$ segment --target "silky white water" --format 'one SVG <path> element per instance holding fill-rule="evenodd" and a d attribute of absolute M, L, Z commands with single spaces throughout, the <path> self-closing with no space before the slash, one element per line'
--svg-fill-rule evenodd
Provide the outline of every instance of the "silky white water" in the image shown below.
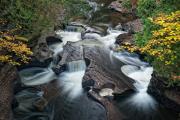
<path fill-rule="evenodd" d="M 64 46 L 68 41 L 75 42 L 82 40 L 81 39 L 81 33 L 79 32 L 73 32 L 58 30 L 60 31 L 56 31 L 57 36 L 61 38 L 63 43 Z"/>
<path fill-rule="evenodd" d="M 55 56 L 59 53 L 63 51 L 63 43 L 59 42 L 54 44 L 53 44 L 48 47 L 55 53 L 53 55 Z"/>
<path fill-rule="evenodd" d="M 114 30 L 110 28 L 107 30 L 108 34 L 107 35 L 100 38 L 99 39 L 105 46 L 109 47 L 115 44 L 116 38 L 121 34 L 126 33 L 123 31 Z"/>
<path fill-rule="evenodd" d="M 82 79 L 84 75 L 86 67 L 85 62 L 86 61 L 80 60 L 76 61 L 69 62 L 67 65 L 68 69 L 68 71 L 64 72 L 59 75 L 59 85 L 62 86 L 63 90 L 62 93 L 64 94 L 68 94 L 68 97 L 72 99 L 76 98 L 77 97 L 82 94 L 83 90 L 82 85 Z"/>
<path fill-rule="evenodd" d="M 50 69 L 49 68 L 45 68 L 31 67 L 33 68 L 29 68 L 21 70 L 19 73 L 22 83 L 27 86 L 41 85 L 42 84 L 47 83 L 55 79 L 56 77 L 55 73 Z"/>
<path fill-rule="evenodd" d="M 134 54 L 126 52 L 113 52 L 111 55 L 125 64 L 127 64 L 137 66 L 146 66 L 149 64 L 140 60 L 138 55 L 136 54 Z"/>

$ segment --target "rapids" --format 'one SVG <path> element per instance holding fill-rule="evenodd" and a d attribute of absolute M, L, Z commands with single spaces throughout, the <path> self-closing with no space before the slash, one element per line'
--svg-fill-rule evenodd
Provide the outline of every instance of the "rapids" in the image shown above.
<path fill-rule="evenodd" d="M 107 27 L 105 35 L 97 32 L 87 31 L 95 29 L 90 27 L 91 23 L 98 20 L 91 20 L 96 16 L 96 12 L 105 13 L 100 9 L 108 6 L 101 3 L 99 4 L 90 0 L 86 0 L 93 9 L 88 14 L 88 18 L 89 25 L 79 24 L 74 23 L 67 25 L 64 30 L 59 30 L 55 31 L 56 35 L 63 41 L 48 46 L 54 53 L 54 61 L 59 54 L 63 51 L 63 47 L 67 42 L 71 42 L 75 43 L 80 46 L 96 47 L 94 46 L 102 47 L 104 51 L 108 51 L 108 55 L 100 55 L 105 56 L 102 64 L 107 65 L 112 71 L 114 67 L 115 68 L 123 73 L 127 77 L 131 78 L 135 81 L 134 86 L 136 89 L 136 91 L 131 93 L 125 93 L 119 96 L 115 96 L 114 100 L 116 105 L 123 114 L 125 116 L 125 120 L 176 120 L 176 114 L 172 112 L 165 108 L 146 92 L 149 83 L 153 72 L 153 68 L 147 63 L 143 61 L 139 58 L 139 55 L 126 52 L 127 51 L 116 52 L 110 49 L 111 48 L 115 47 L 116 37 L 126 32 L 124 31 L 118 30 L 112 27 Z M 53 100 L 52 104 L 48 105 L 43 112 L 36 112 L 36 110 L 33 106 L 36 100 L 43 96 L 43 91 L 35 91 L 28 88 L 16 94 L 16 98 L 20 105 L 14 111 L 15 117 L 19 120 L 86 120 L 106 120 L 107 116 L 105 108 L 99 103 L 89 98 L 86 91 L 82 88 L 82 80 L 85 73 L 87 67 L 84 60 L 79 60 L 77 61 L 73 61 L 66 64 L 66 70 L 57 76 L 53 71 L 52 68 L 53 65 L 58 64 L 52 61 L 48 68 L 43 68 L 35 67 L 23 69 L 19 71 L 19 75 L 21 79 L 22 84 L 27 87 L 32 87 L 47 84 L 55 80 L 57 81 L 57 86 L 59 86 L 61 95 L 58 96 L 57 100 Z M 113 91 L 107 88 L 100 91 L 100 96 L 113 96 Z M 105 22 L 103 25 L 107 24 L 112 24 L 110 20 L 109 23 Z M 111 61 L 106 61 L 106 58 L 110 60 Z"/>

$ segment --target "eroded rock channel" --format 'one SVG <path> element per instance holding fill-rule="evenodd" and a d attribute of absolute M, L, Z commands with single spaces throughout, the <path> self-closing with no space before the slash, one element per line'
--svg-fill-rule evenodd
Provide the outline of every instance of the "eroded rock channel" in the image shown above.
<path fill-rule="evenodd" d="M 92 23 L 93 18 L 89 18 L 92 24 L 88 25 L 77 22 L 69 23 L 64 30 L 57 30 L 53 36 L 48 36 L 46 40 L 41 43 L 39 47 L 36 47 L 36 57 L 33 64 L 19 69 L 19 74 L 22 84 L 15 95 L 15 104 L 13 107 L 14 115 L 17 120 L 171 120 L 176 120 L 177 116 L 176 112 L 172 112 L 164 107 L 146 92 L 149 83 L 154 69 L 147 63 L 140 60 L 140 56 L 138 54 L 130 53 L 123 51 L 119 52 L 115 51 L 116 43 L 122 42 L 125 36 L 132 35 L 132 27 L 131 32 L 127 30 L 128 25 L 122 29 L 121 25 L 112 26 L 107 23 L 102 24 L 98 23 Z M 94 8 L 91 14 L 97 14 L 98 9 Z M 100 5 L 90 2 L 92 6 L 98 7 Z M 126 40 L 132 42 L 133 36 Z M 106 26 L 102 29 L 98 29 L 101 25 Z M 35 64 L 39 59 L 39 65 Z M 20 82 L 15 85 L 18 86 Z M 127 24 L 131 24 L 129 21 Z"/>

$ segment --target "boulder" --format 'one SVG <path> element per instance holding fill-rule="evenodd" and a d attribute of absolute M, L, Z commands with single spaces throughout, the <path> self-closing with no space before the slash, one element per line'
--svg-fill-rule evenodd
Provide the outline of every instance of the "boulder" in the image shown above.
<path fill-rule="evenodd" d="M 108 7 L 110 9 L 112 9 L 118 12 L 125 13 L 129 13 L 130 11 L 126 8 L 124 8 L 122 4 L 122 0 L 115 0 L 117 1 L 113 1 Z"/>
<path fill-rule="evenodd" d="M 81 46 L 72 45 L 74 44 L 71 42 L 67 42 L 67 44 L 63 47 L 63 51 L 61 55 L 61 59 L 62 58 L 54 68 L 53 66 L 53 71 L 57 74 L 59 74 L 64 71 L 66 70 L 66 64 L 69 62 L 80 60 L 81 60 L 85 59 L 83 57 L 83 47 Z"/>
<path fill-rule="evenodd" d="M 38 46 L 37 44 L 33 50 L 33 54 L 35 57 L 37 59 L 42 62 L 44 62 L 44 61 L 53 57 L 53 51 L 50 50 L 46 42 L 40 42 L 42 43 L 38 43 Z"/>
<path fill-rule="evenodd" d="M 111 101 L 106 98 L 99 96 L 96 92 L 92 91 L 90 91 L 89 94 L 90 98 L 91 98 L 98 102 L 104 106 L 107 112 L 106 111 L 107 115 L 107 120 L 123 120 L 125 118 L 119 110 L 115 105 L 114 103 L 113 105 L 113 101 Z"/>
<path fill-rule="evenodd" d="M 106 88 L 106 86 L 114 86 L 113 91 L 114 94 L 120 94 L 128 90 L 130 90 L 135 89 L 133 85 L 133 83 L 134 81 L 125 76 L 121 71 L 121 65 L 123 65 L 123 63 L 115 65 L 113 65 L 117 63 L 112 62 L 110 55 L 110 51 L 100 47 L 84 47 L 84 58 L 90 60 L 90 63 L 86 70 L 85 74 L 83 78 L 83 82 L 85 82 L 89 80 L 94 80 L 95 82 L 94 87 L 92 88 L 100 90 L 104 88 Z M 105 61 L 103 60 L 106 59 Z"/>
<path fill-rule="evenodd" d="M 129 33 L 133 33 L 140 32 L 143 30 L 143 25 L 140 19 L 136 19 L 131 21 L 130 21 L 122 24 L 122 26 L 123 30 Z"/>
<path fill-rule="evenodd" d="M 125 34 L 121 34 L 116 38 L 116 42 L 115 43 L 119 45 L 126 43 L 130 43 L 133 44 L 134 42 L 134 35 L 129 33 L 123 33 Z"/>

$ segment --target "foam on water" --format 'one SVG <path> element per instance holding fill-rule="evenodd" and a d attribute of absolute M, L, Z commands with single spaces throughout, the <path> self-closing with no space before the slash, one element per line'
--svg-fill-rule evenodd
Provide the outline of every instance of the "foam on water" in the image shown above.
<path fill-rule="evenodd" d="M 116 37 L 117 37 L 121 34 L 126 33 L 123 31 L 121 31 L 110 29 L 107 30 L 108 34 L 108 35 L 105 36 L 98 39 L 104 44 L 104 45 L 108 47 L 114 45 L 115 41 L 116 41 Z"/>
<path fill-rule="evenodd" d="M 63 91 L 64 94 L 68 94 L 68 97 L 72 99 L 76 98 L 77 97 L 82 94 L 83 90 L 82 85 L 82 79 L 84 75 L 85 71 L 84 69 L 83 71 L 69 72 L 65 72 L 61 74 L 60 73 L 59 79 L 59 83 L 61 87 L 62 85 Z"/>
<path fill-rule="evenodd" d="M 136 81 L 135 86 L 140 92 L 142 89 L 147 89 L 149 83 L 151 78 L 151 74 L 153 73 L 153 68 L 151 67 L 139 67 L 139 68 L 135 66 L 129 65 L 125 65 L 121 67 L 122 72 L 129 77 L 135 80 Z"/>
<path fill-rule="evenodd" d="M 129 53 L 127 52 L 113 52 L 112 56 L 113 54 L 113 58 L 114 56 L 117 60 L 118 59 L 122 62 L 126 64 L 128 64 L 136 66 L 146 66 L 149 64 L 145 62 L 144 62 L 139 59 L 138 55 Z"/>
<path fill-rule="evenodd" d="M 82 85 L 82 79 L 85 73 L 86 65 L 84 60 L 77 60 L 79 61 L 74 61 L 67 63 L 67 65 L 68 71 L 61 73 L 59 77 L 59 85 L 62 86 L 63 90 L 64 95 L 65 94 L 68 94 L 69 98 L 72 99 L 76 98 L 77 97 L 82 94 L 83 90 Z"/>
<path fill-rule="evenodd" d="M 63 43 L 59 42 L 61 43 L 58 42 L 58 43 L 53 44 L 48 47 L 54 52 L 54 56 L 55 56 L 59 53 L 63 51 Z"/>
<path fill-rule="evenodd" d="M 81 39 L 81 33 L 79 32 L 73 32 L 58 30 L 60 31 L 56 31 L 57 36 L 61 38 L 62 38 L 63 45 L 65 45 L 68 41 L 75 42 L 82 40 Z"/>
<path fill-rule="evenodd" d="M 83 37 L 83 39 L 96 40 L 100 39 L 101 37 L 99 34 L 95 33 L 86 33 Z"/>

